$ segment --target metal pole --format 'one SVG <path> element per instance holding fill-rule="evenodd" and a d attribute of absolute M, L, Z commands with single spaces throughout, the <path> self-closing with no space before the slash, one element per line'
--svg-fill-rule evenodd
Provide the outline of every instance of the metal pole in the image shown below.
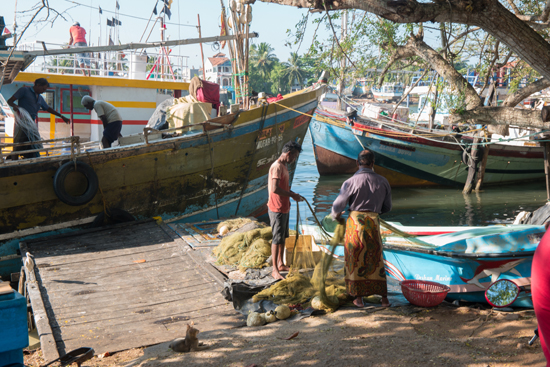
<path fill-rule="evenodd" d="M 74 85 L 70 84 L 69 93 L 70 91 L 70 119 L 71 123 L 70 128 L 70 132 L 71 136 L 74 136 L 74 123 L 73 104 L 73 86 Z"/>

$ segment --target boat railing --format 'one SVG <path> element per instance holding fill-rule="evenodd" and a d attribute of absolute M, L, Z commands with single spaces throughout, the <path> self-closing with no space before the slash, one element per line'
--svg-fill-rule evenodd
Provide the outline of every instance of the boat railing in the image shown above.
<path fill-rule="evenodd" d="M 81 154 L 83 151 L 98 147 L 98 142 L 81 142 L 79 136 L 73 136 L 71 137 L 66 137 L 53 139 L 19 143 L 0 143 L 0 165 L 19 161 L 17 160 L 4 159 L 16 155 L 22 155 L 32 153 L 39 153 L 41 157 L 48 156 L 70 155 L 72 161 L 74 160 L 76 155 Z M 19 150 L 13 153 L 13 149 L 17 147 L 27 147 L 41 143 L 42 148 L 38 149 L 31 149 Z"/>
<path fill-rule="evenodd" d="M 24 71 L 28 72 L 54 74 L 83 74 L 78 59 L 83 59 L 88 66 L 87 71 L 89 70 L 92 76 L 152 80 L 164 80 L 181 82 L 190 80 L 190 70 L 187 56 L 171 55 L 148 53 L 142 50 L 134 51 L 113 51 L 94 53 L 86 53 L 84 58 L 80 54 L 56 55 L 46 56 L 39 58 Z M 34 51 L 46 49 L 50 46 L 65 47 L 68 45 L 39 42 L 27 43 L 19 46 L 18 50 L 25 51 Z"/>

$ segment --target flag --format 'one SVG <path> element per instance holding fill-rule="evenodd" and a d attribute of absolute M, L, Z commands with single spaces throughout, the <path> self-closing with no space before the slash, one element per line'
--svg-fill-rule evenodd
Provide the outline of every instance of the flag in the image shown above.
<path fill-rule="evenodd" d="M 107 19 L 107 26 L 113 27 L 111 26 L 113 26 L 113 22 L 111 20 Z"/>
<path fill-rule="evenodd" d="M 154 9 L 153 10 L 153 14 L 157 15 L 158 14 L 157 11 L 157 4 L 156 2 Z"/>
<path fill-rule="evenodd" d="M 109 37 L 109 46 L 114 46 L 114 42 L 112 40 L 110 35 Z"/>
<path fill-rule="evenodd" d="M 118 1 L 116 1 L 116 9 L 119 10 L 120 8 Z"/>
<path fill-rule="evenodd" d="M 226 31 L 225 22 L 225 15 L 223 11 L 222 10 L 221 21 L 221 31 L 220 36 L 222 36 L 222 37 L 227 35 Z M 222 41 L 221 43 L 221 47 L 222 49 L 225 47 L 226 43 L 226 41 Z"/>
<path fill-rule="evenodd" d="M 4 27 L 4 33 L 6 34 L 10 34 L 12 33 L 8 30 L 7 26 L 5 29 Z"/>
<path fill-rule="evenodd" d="M 99 14 L 102 14 L 102 10 L 100 6 L 99 7 Z"/>
<path fill-rule="evenodd" d="M 164 4 L 168 7 L 169 10 L 171 7 L 171 3 L 172 5 L 173 0 L 163 0 Z"/>
<path fill-rule="evenodd" d="M 166 3 L 161 11 L 162 12 L 163 12 L 167 15 L 170 20 L 171 17 L 171 13 L 170 9 L 166 6 Z"/>

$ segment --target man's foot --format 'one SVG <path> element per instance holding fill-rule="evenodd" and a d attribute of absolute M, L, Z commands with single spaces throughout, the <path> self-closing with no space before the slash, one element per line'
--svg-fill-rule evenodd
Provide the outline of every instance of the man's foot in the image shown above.
<path fill-rule="evenodd" d="M 286 279 L 279 273 L 279 271 L 274 270 L 272 273 L 272 277 L 276 280 L 282 280 Z"/>
<path fill-rule="evenodd" d="M 362 297 L 358 297 L 354 299 L 353 303 L 356 307 L 361 308 L 365 307 L 364 306 L 363 302 L 363 298 Z"/>
<path fill-rule="evenodd" d="M 290 271 L 290 268 L 289 267 L 284 265 L 280 265 L 278 268 L 279 272 L 284 271 Z"/>
<path fill-rule="evenodd" d="M 390 303 L 387 297 L 382 297 L 381 303 L 382 307 L 390 307 Z"/>

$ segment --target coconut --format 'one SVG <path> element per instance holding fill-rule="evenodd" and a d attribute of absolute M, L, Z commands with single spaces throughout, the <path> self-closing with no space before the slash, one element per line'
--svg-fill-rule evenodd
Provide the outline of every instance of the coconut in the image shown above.
<path fill-rule="evenodd" d="M 289 307 L 285 305 L 279 305 L 275 310 L 275 314 L 277 319 L 282 320 L 286 319 L 289 317 L 290 317 L 291 312 Z"/>
<path fill-rule="evenodd" d="M 252 312 L 248 315 L 247 320 L 247 326 L 251 327 L 256 326 L 261 326 L 265 324 L 266 322 L 265 318 L 265 314 L 261 314 L 254 312 Z"/>
<path fill-rule="evenodd" d="M 327 303 L 323 302 L 319 296 L 317 296 L 313 298 L 311 302 L 311 306 L 315 309 L 320 310 L 324 310 L 330 312 L 334 311 L 337 306 L 338 306 L 339 302 L 338 298 L 335 296 L 328 296 L 328 301 Z"/>
<path fill-rule="evenodd" d="M 276 321 L 277 319 L 275 314 L 274 311 L 268 311 L 265 315 L 265 319 L 267 323 L 271 323 Z"/>
<path fill-rule="evenodd" d="M 229 232 L 229 228 L 226 226 L 222 226 L 219 230 L 219 235 L 222 236 L 223 236 Z"/>

